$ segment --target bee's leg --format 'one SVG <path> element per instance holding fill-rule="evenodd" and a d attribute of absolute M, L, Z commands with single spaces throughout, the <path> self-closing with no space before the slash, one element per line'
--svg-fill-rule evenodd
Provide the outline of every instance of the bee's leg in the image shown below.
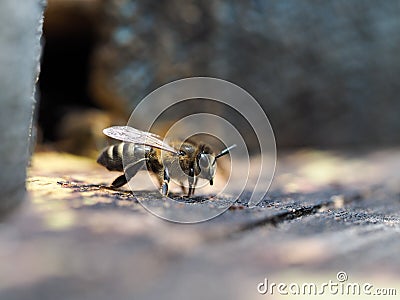
<path fill-rule="evenodd" d="M 125 168 L 124 173 L 124 174 L 115 179 L 111 185 L 114 188 L 118 188 L 126 184 L 130 179 L 134 177 L 139 170 L 144 167 L 144 162 L 147 160 L 144 158 L 130 164 Z"/>
<path fill-rule="evenodd" d="M 170 179 L 169 172 L 167 167 L 164 168 L 163 182 L 161 186 L 161 192 L 163 196 L 167 196 L 168 192 L 168 186 Z"/>
<path fill-rule="evenodd" d="M 111 186 L 114 188 L 118 188 L 126 184 L 127 182 L 127 180 L 125 174 L 122 175 L 118 177 L 112 182 Z"/>
<path fill-rule="evenodd" d="M 189 197 L 194 194 L 195 188 L 195 183 L 194 185 L 195 179 L 194 169 L 192 168 L 190 168 L 189 173 L 188 181 L 189 185 L 189 189 L 187 197 L 188 196 Z"/>
<path fill-rule="evenodd" d="M 187 192 L 186 187 L 185 187 L 183 182 L 180 182 L 180 186 L 181 188 L 182 194 L 186 194 Z"/>
<path fill-rule="evenodd" d="M 194 182 L 192 184 L 191 196 L 193 196 L 195 192 L 195 189 L 197 185 L 198 177 L 194 177 Z"/>

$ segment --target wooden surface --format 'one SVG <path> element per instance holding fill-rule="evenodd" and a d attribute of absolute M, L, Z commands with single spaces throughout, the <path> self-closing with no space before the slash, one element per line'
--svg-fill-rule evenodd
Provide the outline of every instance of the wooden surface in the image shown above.
<path fill-rule="evenodd" d="M 269 193 L 257 207 L 249 209 L 243 199 L 217 218 L 202 223 L 189 225 L 176 224 L 159 219 L 145 210 L 136 198 L 163 203 L 157 194 L 141 192 L 133 196 L 129 189 L 111 190 L 103 187 L 117 177 L 89 159 L 49 152 L 35 154 L 28 181 L 29 200 L 16 214 L 0 225 L 0 299 L 233 299 L 292 298 L 288 296 L 259 295 L 256 285 L 266 277 L 273 282 L 296 283 L 337 281 L 336 274 L 341 271 L 347 272 L 348 282 L 369 283 L 378 288 L 397 288 L 397 298 L 400 293 L 400 152 L 396 149 L 385 150 L 357 152 L 340 152 L 305 150 L 280 154 L 276 176 Z M 390 295 L 381 299 L 396 299 Z"/>

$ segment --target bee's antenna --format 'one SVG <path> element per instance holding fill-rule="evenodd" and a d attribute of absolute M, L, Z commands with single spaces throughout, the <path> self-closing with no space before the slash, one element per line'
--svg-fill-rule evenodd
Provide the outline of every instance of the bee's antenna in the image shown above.
<path fill-rule="evenodd" d="M 231 150 L 237 146 L 238 145 L 234 144 L 232 145 L 229 147 L 228 147 L 220 152 L 220 153 L 215 156 L 215 160 L 214 160 L 213 164 L 215 164 L 216 160 L 221 157 L 229 153 L 230 151 Z"/>

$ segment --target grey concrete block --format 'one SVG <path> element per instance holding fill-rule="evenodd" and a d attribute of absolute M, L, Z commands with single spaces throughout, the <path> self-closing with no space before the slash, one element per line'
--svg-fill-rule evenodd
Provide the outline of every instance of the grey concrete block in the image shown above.
<path fill-rule="evenodd" d="M 26 168 L 31 148 L 30 138 L 32 130 L 33 109 L 35 104 L 35 84 L 39 71 L 40 47 L 44 1 L 37 1 L 31 0 L 22 2 L 11 0 L 2 0 L 0 4 L 0 86 L 0 164 L 1 168 L 0 177 L 0 214 L 4 213 L 19 203 L 24 198 L 25 188 Z"/>

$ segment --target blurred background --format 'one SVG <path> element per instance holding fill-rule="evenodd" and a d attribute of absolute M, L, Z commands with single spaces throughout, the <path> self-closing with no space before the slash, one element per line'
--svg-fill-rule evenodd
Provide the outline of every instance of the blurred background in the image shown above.
<path fill-rule="evenodd" d="M 38 150 L 53 150 L 33 154 L 26 182 L 29 199 L 19 213 L 0 225 L 0 299 L 86 299 L 181 299 L 260 299 L 255 286 L 267 276 L 274 282 L 315 282 L 335 280 L 337 272 L 346 271 L 350 276 L 348 282 L 372 283 L 377 287 L 399 287 L 400 249 L 400 151 L 395 147 L 400 145 L 400 100 L 400 2 L 396 0 L 377 1 L 339 0 L 332 1 L 260 0 L 239 1 L 221 0 L 48 0 L 44 21 L 43 53 L 38 89 L 40 100 L 36 108 Z M 125 124 L 136 104 L 153 90 L 169 82 L 191 76 L 208 76 L 222 78 L 241 86 L 257 99 L 270 119 L 279 149 L 277 172 L 269 193 L 257 208 L 250 208 L 240 201 L 218 218 L 191 227 L 162 221 L 147 212 L 137 201 L 148 200 L 168 209 L 157 193 L 138 192 L 133 196 L 128 188 L 116 191 L 105 188 L 117 176 L 97 165 L 94 158 L 107 143 L 101 129 L 111 125 Z M 16 44 L 15 48 L 2 48 L 3 57 L 14 59 L 2 70 L 3 96 L 9 87 L 21 92 L 20 83 L 31 84 L 35 75 L 30 73 L 37 48 L 42 7 L 37 0 L 23 2 L 2 0 L 1 19 L 5 25 L 24 23 L 24 26 L 0 26 L 0 37 L 6 37 L 3 45 Z M 2 200 L 7 199 L 6 188 L 16 181 L 21 192 L 25 186 L 25 173 L 20 172 L 19 182 L 11 174 L 26 168 L 21 153 L 26 155 L 27 127 L 31 111 L 26 112 L 26 129 L 18 125 L 20 108 L 16 101 L 19 93 L 9 93 L 9 102 L 1 109 L 2 133 L 12 133 L 17 127 L 24 134 L 0 144 Z M 173 108 L 164 113 L 164 122 L 168 126 L 178 117 L 204 109 L 193 103 L 187 108 Z M 232 110 L 220 107 L 217 112 L 229 119 L 239 119 Z M 20 97 L 29 109 L 33 106 L 28 87 Z M 210 194 L 210 206 L 205 201 L 203 206 L 215 212 L 218 198 Z M 252 146 L 251 127 L 240 124 Z M 146 176 L 136 182 L 146 190 Z M 90 157 L 79 157 L 56 151 L 61 151 Z M 378 148 L 363 152 L 359 148 Z M 253 162 L 262 164 L 255 155 Z M 24 34 L 32 43 L 25 43 Z M 238 174 L 242 182 L 245 174 Z"/>
<path fill-rule="evenodd" d="M 41 96 L 40 107 L 37 113 L 39 124 L 39 144 L 78 154 L 93 155 L 104 145 L 101 129 L 112 124 L 125 124 L 132 110 L 141 99 L 156 88 L 177 79 L 193 76 L 210 76 L 228 80 L 244 88 L 259 101 L 271 121 L 279 148 L 305 147 L 336 148 L 388 146 L 399 144 L 400 78 L 400 4 L 397 0 L 380 2 L 371 0 L 359 1 L 286 1 L 174 0 L 166 1 L 106 0 L 49 0 L 44 22 L 44 51 L 39 85 Z"/>

